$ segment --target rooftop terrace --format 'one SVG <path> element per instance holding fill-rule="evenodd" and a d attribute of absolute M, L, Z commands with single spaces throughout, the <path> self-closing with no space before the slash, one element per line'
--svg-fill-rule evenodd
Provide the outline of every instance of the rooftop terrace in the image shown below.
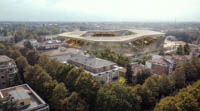
<path fill-rule="evenodd" d="M 50 107 L 48 106 L 49 105 L 44 102 L 46 101 L 44 101 L 30 88 L 27 84 L 25 84 L 17 86 L 4 89 L 0 90 L 0 98 L 6 99 L 7 98 L 11 98 L 9 97 L 14 98 L 12 99 L 18 103 L 19 101 L 21 105 L 21 102 L 23 102 L 25 106 L 23 107 L 21 107 L 21 111 L 35 111 L 41 109 Z"/>

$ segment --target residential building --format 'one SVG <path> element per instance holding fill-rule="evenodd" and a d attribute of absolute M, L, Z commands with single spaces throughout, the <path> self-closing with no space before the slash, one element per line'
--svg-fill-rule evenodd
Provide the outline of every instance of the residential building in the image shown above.
<path fill-rule="evenodd" d="M 141 64 L 134 63 L 134 65 L 132 62 L 131 66 L 132 65 L 133 76 L 136 76 L 138 72 L 142 71 L 143 70 L 148 69 L 148 68 Z"/>
<path fill-rule="evenodd" d="M 66 44 L 61 42 L 60 40 L 49 40 L 42 42 L 37 42 L 39 41 L 32 39 L 34 40 L 30 40 L 31 45 L 35 48 L 33 49 L 46 50 L 53 49 L 57 49 L 61 46 L 66 46 Z"/>
<path fill-rule="evenodd" d="M 92 75 L 100 80 L 102 84 L 106 84 L 114 81 L 117 81 L 119 76 L 119 72 L 120 68 L 116 65 L 116 63 L 106 60 L 98 58 L 94 57 L 96 56 L 89 55 L 79 54 L 75 54 L 77 55 L 72 55 L 71 58 L 68 59 L 68 63 L 71 64 L 73 64 L 78 67 L 83 67 L 86 71 L 87 72 L 91 73 Z"/>
<path fill-rule="evenodd" d="M 16 86 L 3 89 L 0 90 L 0 98 L 4 100 L 6 103 L 6 100 L 12 99 L 15 103 L 16 101 L 17 106 L 19 107 L 20 111 L 49 111 L 49 105 L 43 100 L 39 96 L 36 92 L 31 89 L 28 84 L 24 84 L 22 85 Z"/>
<path fill-rule="evenodd" d="M 160 57 L 156 58 L 153 58 L 152 56 L 152 60 L 148 61 L 146 61 L 145 66 L 150 69 L 151 69 L 152 73 L 157 74 L 168 74 L 172 73 L 173 70 L 175 65 L 174 61 L 171 59 L 162 57 L 158 58 Z"/>
<path fill-rule="evenodd" d="M 60 47 L 62 42 L 59 40 L 47 40 L 49 41 L 45 41 L 39 44 L 38 49 L 48 50 L 49 49 L 56 49 Z"/>
<path fill-rule="evenodd" d="M 16 65 L 14 61 L 8 57 L 3 55 L 0 55 L 0 89 L 2 88 L 6 88 L 10 86 L 13 86 L 14 85 L 14 81 L 16 74 L 18 71 Z"/>

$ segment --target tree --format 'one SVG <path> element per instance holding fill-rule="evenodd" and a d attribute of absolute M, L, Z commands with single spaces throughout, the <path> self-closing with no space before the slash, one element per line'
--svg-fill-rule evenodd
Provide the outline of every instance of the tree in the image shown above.
<path fill-rule="evenodd" d="M 4 45 L 0 43 L 0 55 L 3 55 L 3 51 L 5 50 L 5 46 Z"/>
<path fill-rule="evenodd" d="M 149 71 L 151 70 L 145 69 L 143 70 L 138 72 L 134 78 L 133 76 L 134 83 L 137 84 L 143 84 L 146 79 L 152 75 L 153 74 Z"/>
<path fill-rule="evenodd" d="M 16 63 L 18 70 L 18 71 L 20 75 L 21 80 L 24 82 L 26 82 L 24 80 L 24 76 L 25 68 L 29 65 L 25 57 L 23 56 L 21 56 L 16 59 Z"/>
<path fill-rule="evenodd" d="M 52 80 L 51 76 L 43 69 L 38 65 L 34 65 L 36 66 L 28 66 L 25 70 L 24 77 L 26 82 L 36 91 L 44 98 L 47 99 L 51 98 L 52 94 L 51 94 L 53 89 L 57 83 L 57 82 Z"/>
<path fill-rule="evenodd" d="M 177 49 L 177 52 L 175 52 L 179 55 L 184 55 L 184 47 L 183 49 L 182 45 L 179 45 Z"/>
<path fill-rule="evenodd" d="M 131 89 L 126 86 L 120 84 L 112 83 L 102 88 L 98 91 L 97 102 L 97 110 L 100 111 L 140 111 L 141 107 L 140 108 L 141 100 L 140 96 L 136 95 Z"/>
<path fill-rule="evenodd" d="M 120 77 L 119 79 L 119 83 L 123 85 L 126 85 L 126 79 L 124 77 Z"/>
<path fill-rule="evenodd" d="M 125 76 L 128 84 L 132 83 L 132 74 L 133 76 L 132 68 L 130 64 L 128 64 L 127 67 L 126 76 Z"/>
<path fill-rule="evenodd" d="M 158 98 L 160 94 L 159 90 L 160 92 L 159 80 L 159 76 L 158 75 L 154 75 L 146 79 L 143 85 L 143 87 L 144 87 L 152 91 L 152 95 L 157 98 Z"/>
<path fill-rule="evenodd" d="M 96 79 L 96 78 L 91 75 L 91 74 L 84 72 L 83 71 L 77 79 L 75 84 L 76 90 L 76 92 L 78 92 L 81 98 L 82 97 L 90 106 L 91 104 L 91 107 L 90 108 L 95 105 L 97 94 L 98 88 L 99 90 L 100 85 Z"/>
<path fill-rule="evenodd" d="M 156 101 L 155 97 L 152 95 L 152 91 L 145 87 L 141 85 L 137 85 L 133 87 L 132 90 L 133 92 L 140 96 L 142 100 L 141 107 L 142 108 L 141 111 L 145 110 L 149 110 L 152 109 L 155 105 Z"/>
<path fill-rule="evenodd" d="M 159 55 L 164 56 L 165 54 L 164 50 L 161 50 L 159 53 Z"/>
<path fill-rule="evenodd" d="M 185 84 L 186 80 L 185 73 L 183 68 L 181 67 L 177 67 L 174 72 L 173 71 L 171 76 L 173 81 L 174 81 L 175 87 L 177 89 L 179 89 L 185 87 L 186 83 Z"/>
<path fill-rule="evenodd" d="M 33 47 L 30 41 L 25 41 L 24 43 L 24 47 L 29 49 L 33 49 Z"/>
<path fill-rule="evenodd" d="M 52 97 L 50 101 L 51 101 L 51 107 L 53 110 L 57 110 L 61 111 L 62 109 L 61 101 L 64 99 L 65 99 L 65 97 L 69 96 L 69 92 L 66 88 L 64 84 L 65 83 L 60 83 L 58 84 L 57 84 L 55 88 L 53 90 Z"/>
<path fill-rule="evenodd" d="M 70 70 L 66 77 L 65 84 L 69 89 L 70 91 L 74 91 L 76 89 L 75 86 L 76 81 L 79 76 L 82 71 L 83 73 L 83 69 L 80 69 L 74 68 Z"/>
<path fill-rule="evenodd" d="M 74 65 L 69 65 L 71 64 L 65 65 L 67 64 L 62 64 L 60 65 L 59 65 L 58 69 L 57 67 L 56 76 L 55 77 L 57 81 L 61 82 L 65 82 L 65 78 L 63 77 L 66 77 L 69 71 L 75 67 Z"/>
<path fill-rule="evenodd" d="M 154 109 L 154 111 L 178 111 L 178 110 L 175 105 L 176 104 L 176 100 L 175 97 L 167 97 L 163 99 L 157 104 L 156 105 Z"/>
<path fill-rule="evenodd" d="M 13 101 L 13 99 L 10 99 L 6 100 L 6 101 L 0 98 L 0 111 L 19 111 L 19 107 L 17 106 L 16 102 Z"/>
<path fill-rule="evenodd" d="M 192 62 L 187 62 L 181 66 L 184 67 L 181 69 L 185 69 L 184 70 L 186 81 L 187 82 L 189 83 L 197 80 L 198 79 L 198 75 L 199 75 L 198 71 L 194 65 L 192 64 L 190 63 Z"/>
<path fill-rule="evenodd" d="M 40 53 L 37 51 L 29 50 L 26 57 L 28 61 L 28 63 L 31 65 L 33 65 L 37 64 L 38 61 L 40 57 Z"/>
<path fill-rule="evenodd" d="M 185 55 L 189 55 L 190 53 L 190 47 L 187 42 L 184 46 L 184 53 Z"/>
<path fill-rule="evenodd" d="M 175 104 L 178 110 L 179 111 L 199 111 L 198 103 L 196 99 L 195 100 L 194 96 L 186 92 L 182 92 L 178 93 L 178 94 L 175 99 L 176 99 L 176 104 Z"/>
<path fill-rule="evenodd" d="M 72 92 L 72 94 L 68 97 L 61 101 L 62 108 L 61 106 L 62 109 L 59 111 L 88 111 L 88 107 L 85 101 L 80 98 L 76 92 Z"/>
<path fill-rule="evenodd" d="M 174 88 L 174 83 L 172 79 L 171 81 L 171 77 L 170 79 L 167 75 L 161 75 L 159 79 L 159 92 L 161 97 L 164 96 L 164 97 L 167 96 L 172 92 Z"/>

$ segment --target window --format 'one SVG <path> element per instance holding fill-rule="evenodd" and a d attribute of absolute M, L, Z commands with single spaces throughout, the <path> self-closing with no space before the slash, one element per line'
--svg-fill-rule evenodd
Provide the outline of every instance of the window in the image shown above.
<path fill-rule="evenodd" d="M 24 106 L 24 102 L 20 102 L 20 105 L 23 106 Z"/>
<path fill-rule="evenodd" d="M 5 76 L 1 76 L 2 80 L 4 77 Z"/>
<path fill-rule="evenodd" d="M 118 76 L 116 76 L 111 79 L 113 80 L 118 80 Z"/>

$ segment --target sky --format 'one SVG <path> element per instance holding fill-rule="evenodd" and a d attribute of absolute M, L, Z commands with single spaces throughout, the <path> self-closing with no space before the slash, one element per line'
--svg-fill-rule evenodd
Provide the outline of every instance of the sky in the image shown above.
<path fill-rule="evenodd" d="M 126 21 L 145 22 L 168 21 L 175 22 L 173 21 L 190 22 L 200 22 L 200 0 L 0 0 L 0 21 L 67 21 L 98 21 Z"/>

